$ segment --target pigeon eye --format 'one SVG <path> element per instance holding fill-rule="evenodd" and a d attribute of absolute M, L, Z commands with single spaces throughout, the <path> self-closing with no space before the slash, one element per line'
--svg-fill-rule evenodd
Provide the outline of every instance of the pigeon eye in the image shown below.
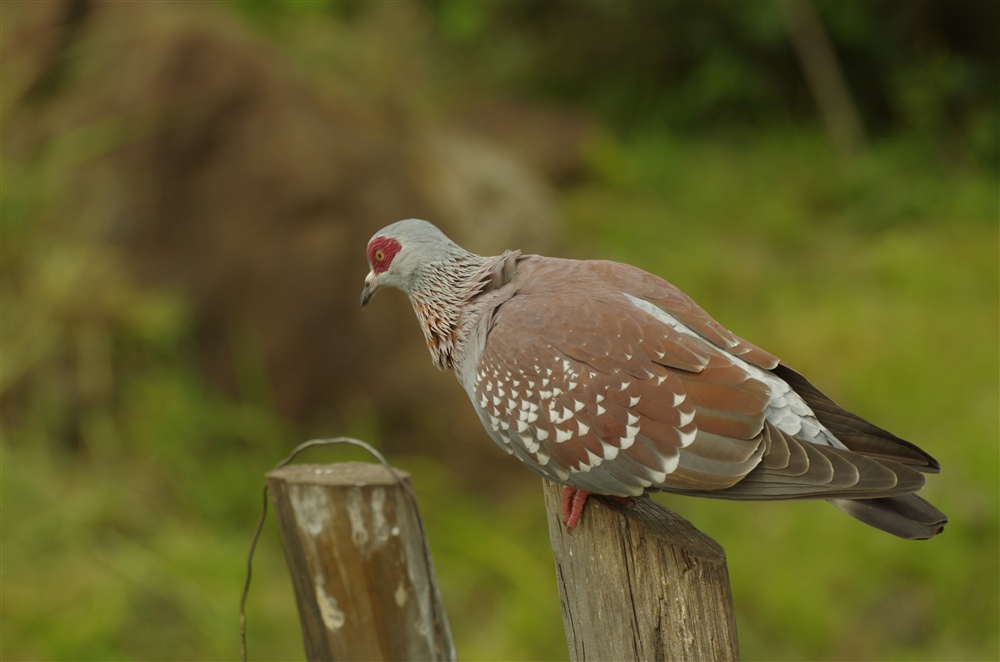
<path fill-rule="evenodd" d="M 377 274 L 386 271 L 392 263 L 395 256 L 399 251 L 401 247 L 398 241 L 392 238 L 382 237 L 377 237 L 372 241 L 367 250 L 367 256 L 369 263 Z"/>

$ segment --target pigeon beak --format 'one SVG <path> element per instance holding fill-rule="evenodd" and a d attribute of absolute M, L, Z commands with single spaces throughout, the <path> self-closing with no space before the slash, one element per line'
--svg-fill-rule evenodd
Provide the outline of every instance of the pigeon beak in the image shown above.
<path fill-rule="evenodd" d="M 374 294 L 378 287 L 374 284 L 375 278 L 375 273 L 371 270 L 367 275 L 365 279 L 364 287 L 362 291 L 360 301 L 362 310 Z"/>

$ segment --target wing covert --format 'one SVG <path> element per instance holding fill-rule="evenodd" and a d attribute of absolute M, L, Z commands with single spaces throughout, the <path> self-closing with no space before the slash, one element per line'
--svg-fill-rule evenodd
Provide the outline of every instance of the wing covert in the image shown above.
<path fill-rule="evenodd" d="M 767 386 L 754 380 L 714 345 L 665 325 L 632 306 L 623 295 L 614 296 L 605 291 L 596 296 L 590 292 L 567 293 L 553 306 L 551 297 L 521 291 L 496 310 L 475 378 L 473 399 L 490 434 L 505 448 L 547 478 L 604 494 L 637 495 L 648 489 L 682 488 L 696 484 L 705 489 L 722 489 L 735 483 L 758 463 L 763 449 L 760 438 L 768 399 Z"/>

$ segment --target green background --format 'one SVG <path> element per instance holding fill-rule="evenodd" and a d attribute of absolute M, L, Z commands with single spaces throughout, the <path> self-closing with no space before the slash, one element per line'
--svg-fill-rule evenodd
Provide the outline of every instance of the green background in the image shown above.
<path fill-rule="evenodd" d="M 783 357 L 839 402 L 928 450 L 943 466 L 924 493 L 952 519 L 945 534 L 929 542 L 904 542 L 862 526 L 823 503 L 738 504 L 679 498 L 660 499 L 724 545 L 729 559 L 743 656 L 747 659 L 987 660 L 1000 658 L 998 355 L 998 113 L 997 2 L 814 3 L 837 54 L 865 132 L 847 146 L 825 130 L 776 3 L 416 3 L 232 2 L 212 6 L 214 25 L 264 45 L 265 56 L 320 92 L 347 81 L 356 107 L 400 113 L 410 122 L 442 121 L 468 100 L 497 96 L 576 109 L 592 121 L 573 180 L 556 188 L 561 254 L 627 261 L 672 280 L 734 332 Z M 33 113 L 71 114 L 75 96 L 60 93 L 108 43 L 82 32 L 45 77 L 24 73 L 14 33 L 22 16 L 4 2 L 2 205 L 2 587 L 0 656 L 4 659 L 234 659 L 239 651 L 237 607 L 263 473 L 314 430 L 275 414 L 267 373 L 248 360 L 238 393 L 218 388 L 199 369 L 193 307 L 178 288 L 142 284 L 95 226 L 102 198 L 119 195 L 113 188 L 82 194 L 73 184 L 80 171 L 129 140 L 114 119 L 80 119 L 21 149 L 37 124 Z M 473 487 L 493 466 L 455 468 L 447 455 L 411 449 L 388 458 L 412 473 L 459 655 L 463 659 L 563 659 L 567 656 L 539 484 L 529 475 L 497 495 Z M 250 659 L 301 659 L 298 619 L 276 529 L 269 522 L 257 553 L 248 617 Z M 381 413 L 363 410 L 327 436 L 349 433 L 383 445 Z M 340 450 L 311 452 L 310 463 L 361 458 Z M 364 273 L 350 283 L 331 283 L 357 296 Z M 427 380 L 452 380 L 426 365 Z"/>

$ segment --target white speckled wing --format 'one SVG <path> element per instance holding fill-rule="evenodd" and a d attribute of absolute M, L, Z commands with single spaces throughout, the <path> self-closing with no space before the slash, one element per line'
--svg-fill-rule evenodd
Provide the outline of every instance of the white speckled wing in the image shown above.
<path fill-rule="evenodd" d="M 496 309 L 471 388 L 471 396 L 489 433 L 501 446 L 549 479 L 605 494 L 638 495 L 649 489 L 681 488 L 722 489 L 735 483 L 758 463 L 764 450 L 760 437 L 769 400 L 767 384 L 756 379 L 731 356 L 695 334 L 683 332 L 637 308 L 623 293 L 607 289 L 603 282 L 569 278 L 564 289 L 542 293 L 525 287 Z M 554 260 L 565 268 L 583 263 Z"/>
<path fill-rule="evenodd" d="M 624 496 L 663 490 L 745 499 L 840 495 L 856 490 L 875 494 L 916 489 L 923 480 L 916 471 L 890 469 L 853 453 L 819 420 L 806 401 L 774 371 L 778 359 L 725 330 L 671 284 L 631 267 L 607 262 L 581 262 L 528 256 L 520 261 L 518 275 L 497 298 L 479 331 L 483 334 L 475 368 L 466 367 L 463 380 L 487 431 L 502 448 L 548 479 L 597 493 Z"/>

